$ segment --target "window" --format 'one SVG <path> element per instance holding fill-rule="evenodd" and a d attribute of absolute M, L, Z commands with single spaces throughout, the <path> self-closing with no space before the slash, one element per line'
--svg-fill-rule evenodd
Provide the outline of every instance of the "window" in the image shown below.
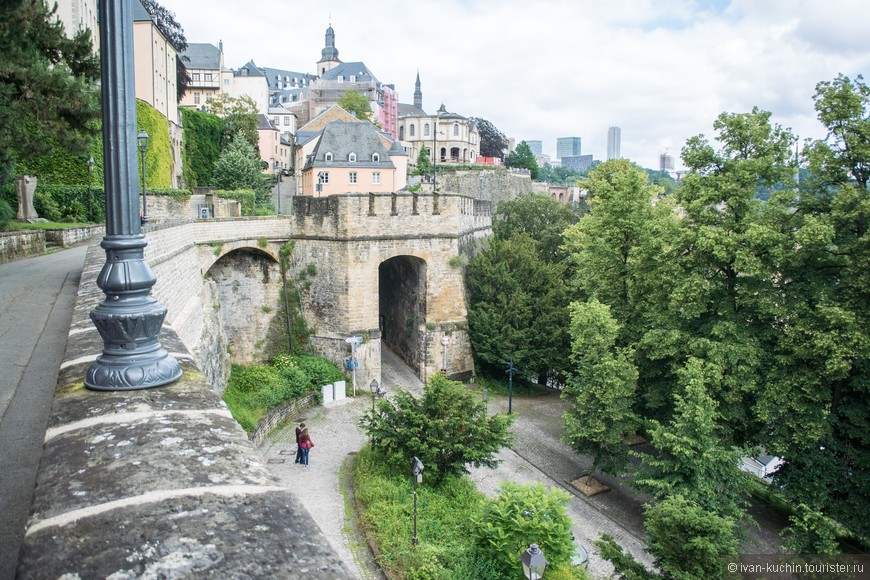
<path fill-rule="evenodd" d="M 194 102 L 194 104 L 199 104 L 200 102 L 200 93 L 198 92 L 194 92 L 193 96 Z"/>
<path fill-rule="evenodd" d="M 338 75 L 337 80 L 338 83 L 343 83 L 344 79 L 343 75 Z"/>
<path fill-rule="evenodd" d="M 207 81 L 212 81 L 212 74 L 210 73 L 204 73 L 204 80 Z"/>
<path fill-rule="evenodd" d="M 192 80 L 195 81 L 200 81 L 201 79 L 201 74 L 199 73 L 192 73 L 191 76 Z"/>
<path fill-rule="evenodd" d="M 357 172 L 355 171 L 350 171 L 348 175 L 350 185 L 351 184 L 356 184 L 357 182 Z"/>
<path fill-rule="evenodd" d="M 326 154 L 325 152 L 324 159 L 326 161 L 333 161 L 333 155 L 331 152 L 327 152 Z"/>
<path fill-rule="evenodd" d="M 289 126 L 290 124 L 290 120 L 289 116 L 285 116 L 283 120 L 283 124 L 286 126 Z"/>
<path fill-rule="evenodd" d="M 214 97 L 214 94 L 212 93 L 207 93 L 206 96 L 206 101 L 207 103 L 212 101 Z"/>
<path fill-rule="evenodd" d="M 372 161 L 374 162 L 378 162 L 380 161 L 380 157 L 379 153 L 373 153 L 372 156 Z"/>
<path fill-rule="evenodd" d="M 272 120 L 274 125 L 276 126 L 279 125 L 279 119 L 278 117 L 274 117 Z"/>
<path fill-rule="evenodd" d="M 357 158 L 357 157 L 356 153 L 353 152 L 349 154 L 348 159 L 349 162 L 356 162 Z"/>
<path fill-rule="evenodd" d="M 330 183 L 329 182 L 329 172 L 326 172 L 322 171 L 318 173 L 318 179 L 319 183 L 326 184 Z"/>
<path fill-rule="evenodd" d="M 409 135 L 410 137 L 414 137 L 415 135 L 415 125 L 411 124 L 409 127 Z"/>
<path fill-rule="evenodd" d="M 225 86 L 229 86 L 229 78 L 225 78 L 223 81 L 223 83 Z"/>
<path fill-rule="evenodd" d="M 453 135 L 455 136 L 459 136 L 459 126 L 458 124 L 454 124 L 453 129 Z"/>
<path fill-rule="evenodd" d="M 427 122 L 423 127 L 423 135 L 425 136 L 429 136 L 429 125 Z"/>
<path fill-rule="evenodd" d="M 399 134 L 398 136 L 400 141 L 405 139 L 404 138 L 405 128 L 404 126 L 400 126 L 399 129 Z"/>
<path fill-rule="evenodd" d="M 356 82 L 356 76 L 354 75 L 350 75 L 349 81 L 352 83 Z"/>
<path fill-rule="evenodd" d="M 375 184 L 380 184 L 381 180 L 381 173 L 376 171 L 372 173 L 372 183 Z"/>

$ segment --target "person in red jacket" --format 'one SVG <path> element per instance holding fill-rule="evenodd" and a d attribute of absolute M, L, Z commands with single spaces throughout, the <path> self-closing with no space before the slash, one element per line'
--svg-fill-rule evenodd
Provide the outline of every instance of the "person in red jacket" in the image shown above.
<path fill-rule="evenodd" d="M 301 445 L 301 438 L 302 434 L 305 429 L 305 423 L 301 423 L 295 428 L 295 433 L 297 445 L 297 451 L 295 461 L 296 464 L 302 464 L 303 451 Z"/>
<path fill-rule="evenodd" d="M 303 428 L 302 433 L 300 437 L 300 447 L 302 450 L 302 464 L 308 467 L 309 453 L 310 449 L 314 447 L 314 444 L 309 435 L 307 428 Z"/>

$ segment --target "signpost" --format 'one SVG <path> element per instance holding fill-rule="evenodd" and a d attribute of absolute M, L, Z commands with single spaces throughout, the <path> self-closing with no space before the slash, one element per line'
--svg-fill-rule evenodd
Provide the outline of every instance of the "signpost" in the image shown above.
<path fill-rule="evenodd" d="M 352 351 L 352 356 L 348 365 L 352 371 L 353 393 L 356 397 L 356 369 L 358 365 L 356 354 L 356 349 L 357 345 L 362 343 L 362 337 L 356 336 L 345 338 L 345 341 L 351 345 Z"/>
<path fill-rule="evenodd" d="M 442 358 L 443 356 L 442 370 L 446 376 L 447 372 L 447 348 L 451 341 L 449 335 L 445 335 L 441 337 L 442 351 Z"/>

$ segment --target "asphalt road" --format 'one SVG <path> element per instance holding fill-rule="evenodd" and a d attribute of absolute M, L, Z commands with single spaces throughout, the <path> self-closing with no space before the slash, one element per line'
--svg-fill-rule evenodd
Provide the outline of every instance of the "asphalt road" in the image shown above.
<path fill-rule="evenodd" d="M 20 545 L 29 513 L 48 418 L 51 407 L 60 365 L 66 345 L 72 313 L 87 247 L 81 246 L 52 254 L 0 265 L 0 579 L 14 578 Z"/>

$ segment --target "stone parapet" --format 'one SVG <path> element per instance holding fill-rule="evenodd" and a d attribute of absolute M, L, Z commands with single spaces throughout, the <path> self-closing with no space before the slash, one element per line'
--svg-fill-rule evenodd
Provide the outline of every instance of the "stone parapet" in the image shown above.
<path fill-rule="evenodd" d="M 0 232 L 0 263 L 4 263 L 12 261 L 31 257 L 44 254 L 46 241 L 45 232 L 41 230 L 33 230 L 21 232 Z"/>
<path fill-rule="evenodd" d="M 17 578 L 193 577 L 202 578 L 352 578 L 351 573 L 332 550 L 326 538 L 302 505 L 266 468 L 262 457 L 201 373 L 176 333 L 165 325 L 160 335 L 162 345 L 182 362 L 183 378 L 161 388 L 123 392 L 93 392 L 82 386 L 86 369 L 102 348 L 102 342 L 87 315 L 104 296 L 94 282 L 106 257 L 95 242 L 89 249 L 44 444 L 31 513 L 22 546 Z"/>

